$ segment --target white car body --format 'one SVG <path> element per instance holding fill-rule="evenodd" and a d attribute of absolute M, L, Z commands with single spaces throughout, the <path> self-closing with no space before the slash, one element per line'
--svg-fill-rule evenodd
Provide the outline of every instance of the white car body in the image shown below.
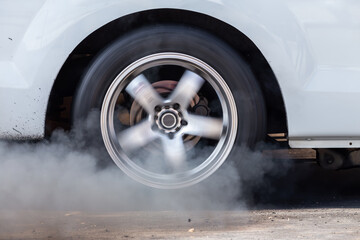
<path fill-rule="evenodd" d="M 204 14 L 220 20 L 236 28 L 250 39 L 261 52 L 269 64 L 275 75 L 280 87 L 286 110 L 289 143 L 292 148 L 335 148 L 360 147 L 360 113 L 357 109 L 360 99 L 360 1 L 354 0 L 238 0 L 139 0 L 135 1 L 125 0 L 15 0 L 0 0 L 0 137 L 5 138 L 40 138 L 44 137 L 46 112 L 50 93 L 57 75 L 69 55 L 79 43 L 94 31 L 114 20 L 133 13 L 154 9 L 180 9 Z"/>

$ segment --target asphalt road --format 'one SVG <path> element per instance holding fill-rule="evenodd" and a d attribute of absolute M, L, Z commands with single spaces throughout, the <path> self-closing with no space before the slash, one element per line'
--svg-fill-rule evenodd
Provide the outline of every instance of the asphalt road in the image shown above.
<path fill-rule="evenodd" d="M 238 199 L 239 207 L 228 210 L 216 209 L 188 210 L 182 211 L 170 210 L 108 211 L 99 212 L 83 211 L 61 211 L 24 209 L 20 211 L 10 210 L 0 210 L 0 239 L 348 239 L 360 239 L 360 169 L 356 169 L 340 171 L 330 171 L 322 170 L 313 163 L 298 163 L 293 165 L 282 175 L 265 174 L 262 183 L 243 190 L 248 192 L 245 196 Z"/>
<path fill-rule="evenodd" d="M 297 209 L 234 211 L 177 212 L 170 211 L 152 212 L 85 213 L 81 212 L 24 212 L 24 219 L 13 221 L 9 218 L 9 228 L 1 233 L 1 239 L 360 239 L 360 212 L 358 208 L 307 208 L 303 209 Z"/>

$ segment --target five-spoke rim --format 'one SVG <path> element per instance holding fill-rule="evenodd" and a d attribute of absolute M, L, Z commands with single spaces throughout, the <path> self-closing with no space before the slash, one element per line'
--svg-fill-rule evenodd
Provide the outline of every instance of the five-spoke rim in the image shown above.
<path fill-rule="evenodd" d="M 128 175 L 141 183 L 158 188 L 179 188 L 194 184 L 206 178 L 219 168 L 228 156 L 233 146 L 237 131 L 237 112 L 235 102 L 232 93 L 221 75 L 210 66 L 201 60 L 182 53 L 167 52 L 150 55 L 133 62 L 116 77 L 110 86 L 105 96 L 101 111 L 101 131 L 105 145 L 114 162 Z M 155 67 L 172 65 L 182 67 L 184 72 L 178 81 L 176 87 L 166 96 L 161 96 L 153 85 L 153 80 L 149 80 L 143 73 L 147 70 Z M 116 110 L 121 94 L 130 95 L 144 111 L 141 121 L 131 126 L 121 126 L 118 122 Z M 189 107 L 194 97 L 205 84 L 215 92 L 215 102 L 221 115 L 216 117 L 210 116 L 202 116 L 191 112 Z M 148 145 L 158 143 L 151 146 L 160 157 L 165 165 L 169 167 L 170 171 L 160 172 L 153 170 L 154 157 L 142 156 L 141 165 L 133 156 Z M 197 148 L 203 153 L 190 156 L 183 138 L 190 135 L 216 142 L 210 147 L 206 145 Z M 196 165 L 189 164 L 190 158 L 199 158 Z"/>

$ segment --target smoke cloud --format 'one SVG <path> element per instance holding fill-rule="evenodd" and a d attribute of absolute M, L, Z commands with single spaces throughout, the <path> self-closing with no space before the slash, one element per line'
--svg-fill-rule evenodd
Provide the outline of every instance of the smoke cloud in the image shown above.
<path fill-rule="evenodd" d="M 93 147 L 99 144 L 98 137 L 93 137 L 91 131 L 80 130 L 67 133 L 60 131 L 55 131 L 51 138 L 36 143 L 28 142 L 19 143 L 14 142 L 0 141 L 0 212 L 3 216 L 0 220 L 0 233 L 8 230 L 11 226 L 9 219 L 13 220 L 26 218 L 23 211 L 77 211 L 90 212 L 143 211 L 172 210 L 177 211 L 210 210 L 241 210 L 246 209 L 246 204 L 253 201 L 252 190 L 264 185 L 263 178 L 271 172 L 275 174 L 286 171 L 286 166 L 280 171 L 277 164 L 269 159 L 265 159 L 260 152 L 243 152 L 238 157 L 239 162 L 227 162 L 215 173 L 203 182 L 184 189 L 170 190 L 163 190 L 151 188 L 135 182 L 115 166 L 99 167 L 99 159 L 108 158 L 102 148 Z M 82 128 L 89 129 L 92 124 L 85 121 Z M 3 215 L 9 213 L 9 218 Z"/>
<path fill-rule="evenodd" d="M 50 141 L 44 141 L 36 143 L 22 143 L 0 142 L 0 209 L 33 209 L 56 210 L 110 211 L 129 210 L 150 210 L 157 209 L 161 210 L 174 209 L 178 210 L 195 209 L 225 209 L 231 207 L 237 207 L 237 199 L 240 193 L 241 185 L 239 174 L 231 164 L 224 165 L 220 170 L 207 180 L 189 188 L 174 190 L 162 190 L 146 187 L 134 181 L 124 174 L 116 167 L 98 168 L 97 157 L 99 153 L 95 154 L 93 149 L 86 149 L 80 140 L 75 145 L 73 135 L 59 131 L 54 134 Z"/>

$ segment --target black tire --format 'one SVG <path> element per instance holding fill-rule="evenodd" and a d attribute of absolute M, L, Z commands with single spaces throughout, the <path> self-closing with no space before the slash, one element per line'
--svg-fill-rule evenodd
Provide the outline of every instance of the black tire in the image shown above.
<path fill-rule="evenodd" d="M 100 54 L 91 65 L 83 78 L 80 86 L 76 94 L 73 107 L 73 117 L 74 121 L 87 117 L 90 111 L 94 109 L 101 110 L 104 98 L 115 79 L 129 66 L 140 59 L 156 54 L 163 53 L 177 53 L 193 57 L 202 61 L 215 70 L 226 83 L 230 90 L 235 101 L 238 122 L 237 123 L 237 133 L 234 142 L 231 147 L 231 153 L 226 157 L 236 159 L 235 155 L 238 149 L 242 146 L 251 147 L 264 137 L 265 131 L 266 117 L 265 106 L 262 94 L 256 80 L 247 63 L 224 42 L 212 35 L 197 29 L 168 25 L 160 26 L 143 28 L 128 34 L 117 40 Z M 175 188 L 187 186 L 198 182 L 204 179 L 198 176 L 191 181 L 185 180 L 184 179 L 179 182 L 162 183 L 147 179 L 145 180 L 130 173 L 127 174 L 143 183 L 154 187 L 165 188 Z M 113 159 L 115 154 L 118 154 L 109 152 Z"/>

